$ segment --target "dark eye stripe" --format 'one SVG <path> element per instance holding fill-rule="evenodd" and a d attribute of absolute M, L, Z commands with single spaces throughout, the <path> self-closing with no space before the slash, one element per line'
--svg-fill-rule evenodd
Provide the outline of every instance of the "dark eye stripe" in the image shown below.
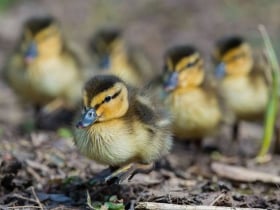
<path fill-rule="evenodd" d="M 98 103 L 100 104 L 96 104 L 94 107 L 95 110 L 97 110 L 100 106 L 102 103 Z"/>
<path fill-rule="evenodd" d="M 111 98 L 113 99 L 117 97 L 121 92 L 121 89 L 115 93 Z"/>
<path fill-rule="evenodd" d="M 178 71 L 180 72 L 186 69 L 187 68 L 189 68 L 197 64 L 201 59 L 198 57 L 194 62 L 190 63 L 189 63 L 180 70 Z"/>
<path fill-rule="evenodd" d="M 96 110 L 104 103 L 106 102 L 105 98 L 102 102 L 95 105 L 94 108 Z M 121 92 L 121 88 L 120 90 L 116 92 L 116 93 L 111 96 L 111 99 L 113 99 L 117 97 Z"/>
<path fill-rule="evenodd" d="M 240 58 L 244 57 L 247 55 L 243 52 L 238 54 L 237 54 L 228 59 L 228 62 L 231 62 L 239 59 Z"/>
<path fill-rule="evenodd" d="M 197 64 L 200 60 L 200 58 L 198 58 L 193 62 L 188 64 L 187 67 L 191 67 Z"/>

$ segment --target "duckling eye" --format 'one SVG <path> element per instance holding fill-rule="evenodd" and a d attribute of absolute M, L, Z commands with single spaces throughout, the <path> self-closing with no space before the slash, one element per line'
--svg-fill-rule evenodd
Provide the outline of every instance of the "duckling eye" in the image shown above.
<path fill-rule="evenodd" d="M 233 56 L 230 60 L 231 61 L 236 61 L 243 57 L 246 57 L 246 54 L 244 53 L 239 53 L 241 54 L 237 54 Z"/>
<path fill-rule="evenodd" d="M 200 60 L 200 58 L 197 58 L 195 61 L 191 62 L 186 65 L 186 68 L 189 68 L 196 65 Z"/>
<path fill-rule="evenodd" d="M 104 100 L 107 104 L 112 98 L 111 96 L 106 96 Z"/>

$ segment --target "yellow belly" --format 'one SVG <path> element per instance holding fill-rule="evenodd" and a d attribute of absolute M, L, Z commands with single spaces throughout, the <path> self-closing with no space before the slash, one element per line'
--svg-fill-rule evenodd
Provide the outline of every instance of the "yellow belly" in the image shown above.
<path fill-rule="evenodd" d="M 75 142 L 82 154 L 102 164 L 114 166 L 120 166 L 132 162 L 136 162 L 149 163 L 154 161 L 168 152 L 171 146 L 171 140 L 169 135 L 168 138 L 160 136 L 162 133 L 155 134 L 153 138 L 150 138 L 149 134 L 146 129 L 144 129 L 143 125 L 135 121 L 132 121 L 129 126 L 125 121 L 119 120 L 111 120 L 111 121 L 95 124 L 89 129 L 76 129 L 75 136 Z"/>
<path fill-rule="evenodd" d="M 22 55 L 15 55 L 11 60 L 7 69 L 7 76 L 9 81 L 11 85 L 22 98 L 29 102 L 43 105 L 49 102 L 58 97 L 66 99 L 70 104 L 74 104 L 76 102 L 80 99 L 81 83 L 81 74 L 77 68 L 75 61 L 70 57 L 65 56 L 49 58 L 38 58 L 32 63 L 26 66 L 23 60 Z"/>
<path fill-rule="evenodd" d="M 221 118 L 221 114 L 217 99 L 215 97 L 207 96 L 207 93 L 200 89 L 189 89 L 191 90 L 175 91 L 167 97 L 166 102 L 167 106 L 171 112 L 173 120 L 173 130 L 175 135 L 180 138 L 200 138 L 210 134 L 215 131 L 220 122 Z"/>
<path fill-rule="evenodd" d="M 30 66 L 29 73 L 29 79 L 32 86 L 36 89 L 43 94 L 52 96 L 56 96 L 63 93 L 66 89 L 72 85 L 75 85 L 75 81 L 79 79 L 78 71 L 73 63 L 58 59 L 50 59 L 43 62 L 39 62 L 34 64 L 35 65 Z"/>
<path fill-rule="evenodd" d="M 268 88 L 263 78 L 256 78 L 253 83 L 246 77 L 230 77 L 223 80 L 221 84 L 221 88 L 223 96 L 230 109 L 231 109 L 238 119 L 249 120 L 253 120 L 261 117 L 264 113 L 269 96 L 268 92 Z"/>

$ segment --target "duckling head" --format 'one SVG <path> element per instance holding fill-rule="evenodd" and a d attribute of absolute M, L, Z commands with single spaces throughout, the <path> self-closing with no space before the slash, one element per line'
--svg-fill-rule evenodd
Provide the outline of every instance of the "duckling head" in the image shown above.
<path fill-rule="evenodd" d="M 55 20 L 51 17 L 33 17 L 26 21 L 24 25 L 23 30 L 21 46 L 21 52 L 27 64 L 31 63 L 35 60 L 39 58 L 46 58 L 57 55 L 62 51 L 63 43 L 60 31 L 58 25 Z"/>
<path fill-rule="evenodd" d="M 125 51 L 125 47 L 124 42 L 122 37 L 122 33 L 120 29 L 112 28 L 106 28 L 99 30 L 94 36 L 90 43 L 90 48 L 93 54 L 97 57 L 98 63 L 100 68 L 105 70 L 110 68 L 111 62 L 112 57 L 119 54 L 123 53 Z"/>
<path fill-rule="evenodd" d="M 122 117 L 127 112 L 129 105 L 128 94 L 128 90 L 125 84 L 122 80 L 115 76 L 109 75 L 97 75 L 88 81 L 85 85 L 83 92 L 83 112 L 80 120 L 75 127 L 80 128 L 85 128 L 90 126 L 95 123 L 107 121 Z"/>
<path fill-rule="evenodd" d="M 181 88 L 196 87 L 201 85 L 204 79 L 204 62 L 196 48 L 192 46 L 186 45 L 178 46 L 174 47 L 167 51 L 165 58 L 164 67 L 164 89 L 167 91 L 171 91 L 177 88 Z"/>
<path fill-rule="evenodd" d="M 227 75 L 230 76 L 243 76 L 248 74 L 251 70 L 253 66 L 253 58 L 251 46 L 241 37 L 239 36 L 232 36 L 230 37 L 226 37 L 218 41 L 216 45 L 216 50 L 214 53 L 214 58 L 217 62 L 218 64 L 216 67 L 215 73 L 218 78 L 220 78 Z"/>

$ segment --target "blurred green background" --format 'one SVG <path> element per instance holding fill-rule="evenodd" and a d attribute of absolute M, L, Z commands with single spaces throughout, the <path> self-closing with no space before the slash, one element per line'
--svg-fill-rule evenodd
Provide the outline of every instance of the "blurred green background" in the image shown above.
<path fill-rule="evenodd" d="M 280 52 L 279 36 L 280 34 L 280 20 L 279 16 L 280 6 L 279 0 L 209 0 L 108 0 L 84 0 L 80 1 L 74 0 L 0 0 L 0 64 L 2 64 L 4 59 L 8 52 L 12 49 L 21 30 L 21 26 L 24 20 L 30 16 L 50 14 L 58 18 L 60 21 L 67 37 L 72 40 L 86 47 L 88 39 L 93 32 L 104 25 L 121 26 L 125 31 L 125 38 L 130 41 L 133 45 L 140 46 L 145 49 L 159 69 L 161 65 L 161 61 L 162 55 L 166 48 L 175 44 L 186 43 L 192 43 L 196 45 L 205 56 L 209 59 L 209 54 L 213 46 L 214 40 L 226 34 L 241 34 L 248 38 L 254 45 L 259 46 L 263 43 L 257 29 L 258 24 L 264 24 L 267 28 L 277 52 Z"/>

